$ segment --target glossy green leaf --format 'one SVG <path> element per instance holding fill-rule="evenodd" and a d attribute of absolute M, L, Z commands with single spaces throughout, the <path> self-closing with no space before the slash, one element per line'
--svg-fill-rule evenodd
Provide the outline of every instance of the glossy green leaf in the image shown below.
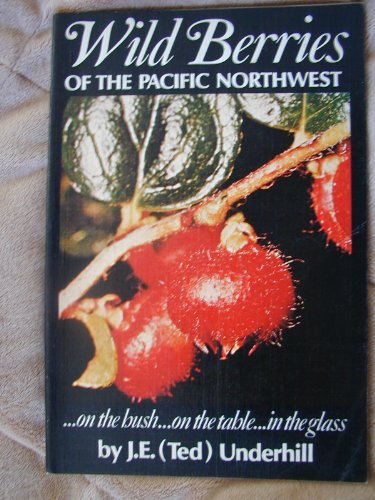
<path fill-rule="evenodd" d="M 101 96 L 99 97 L 75 97 L 70 99 L 64 113 L 64 124 L 62 146 L 62 160 L 64 169 L 78 192 L 101 201 L 110 202 L 119 202 L 131 199 L 136 184 L 136 170 L 123 167 L 129 164 L 137 164 L 137 152 L 122 117 L 122 107 L 117 97 L 109 96 Z"/>
<path fill-rule="evenodd" d="M 307 94 L 287 93 L 253 94 L 237 94 L 238 101 L 242 110 L 252 118 L 269 126 L 293 132 L 303 129 L 307 133 L 313 135 L 323 131 L 336 124 L 348 118 L 350 112 L 349 93 L 313 93 Z"/>
<path fill-rule="evenodd" d="M 141 209 L 156 210 L 171 210 L 189 206 L 210 194 L 228 178 L 239 150 L 241 119 L 237 102 L 233 96 L 222 95 L 113 96 L 91 97 L 77 97 L 71 98 L 65 111 L 63 135 L 63 166 L 75 189 L 83 194 L 103 201 L 116 203 L 133 200 Z"/>

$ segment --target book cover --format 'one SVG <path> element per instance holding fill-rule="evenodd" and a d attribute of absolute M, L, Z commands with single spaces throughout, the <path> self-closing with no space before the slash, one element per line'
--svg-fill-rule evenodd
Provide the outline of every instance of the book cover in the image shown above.
<path fill-rule="evenodd" d="M 353 4 L 200 10 L 148 10 L 63 13 L 55 15 L 51 111 L 47 284 L 46 360 L 47 468 L 51 472 L 249 477 L 357 481 L 366 481 L 366 362 L 366 189 L 363 39 L 363 7 Z"/>

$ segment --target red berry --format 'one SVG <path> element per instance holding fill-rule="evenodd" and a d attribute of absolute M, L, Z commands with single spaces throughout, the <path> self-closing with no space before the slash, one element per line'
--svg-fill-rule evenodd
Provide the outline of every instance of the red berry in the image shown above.
<path fill-rule="evenodd" d="M 172 235 L 165 239 L 153 244 L 148 244 L 133 250 L 128 261 L 132 267 L 135 275 L 145 283 L 150 286 L 155 285 L 161 282 L 165 282 L 169 273 L 179 262 L 184 260 L 193 252 L 201 250 L 208 251 L 215 249 L 218 245 L 220 241 L 220 236 L 221 226 L 199 226 L 186 229 Z"/>
<path fill-rule="evenodd" d="M 265 248 L 252 241 L 248 243 L 236 252 L 232 253 L 221 246 L 211 252 L 194 252 L 175 269 L 173 279 L 169 282 L 168 311 L 173 321 L 184 333 L 189 334 L 200 344 L 205 343 L 215 347 L 216 342 L 221 344 L 223 356 L 242 345 L 247 336 L 254 335 L 257 342 L 269 340 L 275 329 L 279 328 L 288 318 L 290 311 L 294 304 L 294 287 L 289 269 L 277 251 Z"/>
<path fill-rule="evenodd" d="M 335 211 L 337 220 L 345 234 L 349 236 L 344 244 L 350 244 L 350 250 L 351 248 L 351 233 L 352 229 L 351 212 L 351 171 L 350 150 L 349 155 L 340 165 L 333 180 L 333 195 Z"/>
<path fill-rule="evenodd" d="M 129 258 L 128 262 L 131 266 L 135 275 L 142 281 L 147 284 L 157 284 L 159 280 L 160 276 L 160 271 L 159 267 L 156 262 L 157 256 L 153 244 L 146 244 L 132 250 Z"/>
<path fill-rule="evenodd" d="M 157 396 L 162 396 L 170 394 L 170 389 L 178 382 L 188 378 L 193 364 L 194 352 L 194 347 L 190 339 L 178 330 L 171 320 L 167 312 L 166 295 L 162 288 L 156 288 L 151 290 L 142 291 L 137 294 L 134 299 L 123 305 L 123 320 L 120 326 L 113 331 L 113 337 L 116 345 L 118 358 L 118 371 L 115 382 L 118 388 L 132 398 L 155 400 Z"/>
<path fill-rule="evenodd" d="M 352 230 L 351 211 L 351 154 L 350 141 L 346 141 L 339 146 L 336 153 L 328 155 L 318 160 L 311 162 L 308 168 L 311 170 L 314 177 L 314 181 L 311 194 L 314 210 L 320 225 L 327 235 L 329 240 L 333 241 L 338 247 L 351 254 L 352 248 L 352 243 L 351 234 Z"/>

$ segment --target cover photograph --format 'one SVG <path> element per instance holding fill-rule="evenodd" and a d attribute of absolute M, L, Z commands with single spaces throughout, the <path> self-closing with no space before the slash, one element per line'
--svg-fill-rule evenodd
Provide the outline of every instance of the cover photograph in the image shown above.
<path fill-rule="evenodd" d="M 357 4 L 221 9 L 104 11 L 55 14 L 51 108 L 46 323 L 46 414 L 47 470 L 60 473 L 77 473 L 204 476 L 350 481 L 367 480 L 367 400 L 366 175 L 365 84 L 363 57 L 363 7 Z"/>

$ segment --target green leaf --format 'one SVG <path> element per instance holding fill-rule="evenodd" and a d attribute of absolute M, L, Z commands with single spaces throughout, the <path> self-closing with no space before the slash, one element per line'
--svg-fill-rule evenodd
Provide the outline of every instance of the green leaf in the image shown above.
<path fill-rule="evenodd" d="M 226 180 L 230 174 L 240 146 L 240 136 L 241 118 L 235 97 L 224 95 L 120 96 L 82 97 L 71 98 L 65 110 L 62 151 L 63 166 L 75 189 L 85 195 L 107 202 L 133 202 L 141 208 L 149 210 L 172 210 L 189 206 L 210 194 Z"/>
<path fill-rule="evenodd" d="M 104 202 L 121 202 L 131 199 L 136 184 L 136 170 L 123 167 L 128 164 L 137 162 L 137 153 L 122 116 L 122 107 L 117 97 L 110 96 L 96 97 L 76 97 L 70 99 L 64 113 L 64 123 L 62 143 L 62 158 L 63 166 L 75 189 L 83 194 Z"/>
<path fill-rule="evenodd" d="M 273 93 L 269 94 L 237 94 L 238 101 L 242 110 L 252 118 L 269 126 L 293 132 L 302 130 L 309 134 L 313 135 L 323 131 L 336 124 L 343 121 L 349 117 L 350 110 L 349 97 L 349 93 L 316 93 L 306 94 L 288 93 L 284 94 L 278 93 Z"/>

